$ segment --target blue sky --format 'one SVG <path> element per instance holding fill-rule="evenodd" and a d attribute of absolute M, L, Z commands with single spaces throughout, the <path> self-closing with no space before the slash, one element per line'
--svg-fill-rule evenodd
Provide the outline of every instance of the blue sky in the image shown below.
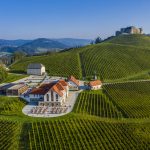
<path fill-rule="evenodd" d="M 0 39 L 32 39 L 41 37 L 52 38 L 72 37 L 73 38 L 94 38 L 99 35 L 103 38 L 113 35 L 115 31 L 122 27 L 125 27 L 131 25 L 135 25 L 143 28 L 146 33 L 150 33 L 150 20 L 149 22 L 150 14 L 150 0 L 0 0 Z"/>

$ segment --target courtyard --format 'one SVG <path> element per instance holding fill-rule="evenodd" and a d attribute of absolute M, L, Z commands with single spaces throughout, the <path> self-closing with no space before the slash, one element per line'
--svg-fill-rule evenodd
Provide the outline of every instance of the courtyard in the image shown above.
<path fill-rule="evenodd" d="M 65 115 L 69 113 L 73 110 L 74 105 L 78 96 L 78 94 L 82 91 L 72 91 L 70 92 L 69 93 L 69 97 L 68 97 L 63 105 L 59 107 L 55 107 L 43 106 L 39 106 L 35 103 L 30 103 L 24 107 L 22 111 L 25 115 L 33 117 L 57 117 Z"/>

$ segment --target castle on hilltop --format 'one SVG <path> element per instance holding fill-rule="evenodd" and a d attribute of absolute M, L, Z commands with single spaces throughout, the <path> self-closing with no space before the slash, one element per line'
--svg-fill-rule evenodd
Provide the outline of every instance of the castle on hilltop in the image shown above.
<path fill-rule="evenodd" d="M 131 26 L 126 28 L 121 28 L 120 31 L 116 31 L 116 36 L 124 34 L 143 34 L 143 29 L 141 28 L 136 28 L 135 26 Z"/>

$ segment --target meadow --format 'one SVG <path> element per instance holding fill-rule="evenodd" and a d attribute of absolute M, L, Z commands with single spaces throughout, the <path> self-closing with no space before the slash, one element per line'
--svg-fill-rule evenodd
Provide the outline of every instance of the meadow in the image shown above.
<path fill-rule="evenodd" d="M 4 82 L 2 83 L 8 83 L 13 82 L 20 79 L 27 77 L 29 76 L 25 74 L 18 74 L 8 73 L 8 75 L 6 79 L 2 81 Z"/>

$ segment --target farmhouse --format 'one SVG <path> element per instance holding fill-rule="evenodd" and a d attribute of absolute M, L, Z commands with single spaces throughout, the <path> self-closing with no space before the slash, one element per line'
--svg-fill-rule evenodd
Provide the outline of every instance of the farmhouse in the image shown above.
<path fill-rule="evenodd" d="M 90 81 L 89 84 L 89 88 L 92 90 L 97 90 L 101 88 L 102 84 L 103 83 L 99 80 L 93 80 L 95 81 Z"/>
<path fill-rule="evenodd" d="M 32 75 L 44 75 L 45 73 L 45 66 L 39 63 L 32 63 L 28 65 L 27 70 L 27 74 Z"/>
<path fill-rule="evenodd" d="M 79 80 L 78 81 L 75 77 L 71 76 L 68 78 L 69 89 L 72 90 L 79 90 L 80 83 Z"/>
<path fill-rule="evenodd" d="M 38 102 L 39 105 L 48 106 L 52 107 L 55 106 L 60 106 L 65 102 L 67 97 L 68 97 L 68 93 L 69 89 L 68 84 L 63 80 L 59 80 L 59 81 L 46 84 L 41 85 L 39 88 L 37 88 L 33 89 L 29 95 L 30 99 L 30 101 L 34 101 Z"/>
<path fill-rule="evenodd" d="M 7 87 L 6 94 L 8 96 L 19 96 L 25 92 L 26 90 L 27 92 L 28 86 L 24 84 L 17 84 L 13 86 L 12 86 L 8 88 Z"/>

